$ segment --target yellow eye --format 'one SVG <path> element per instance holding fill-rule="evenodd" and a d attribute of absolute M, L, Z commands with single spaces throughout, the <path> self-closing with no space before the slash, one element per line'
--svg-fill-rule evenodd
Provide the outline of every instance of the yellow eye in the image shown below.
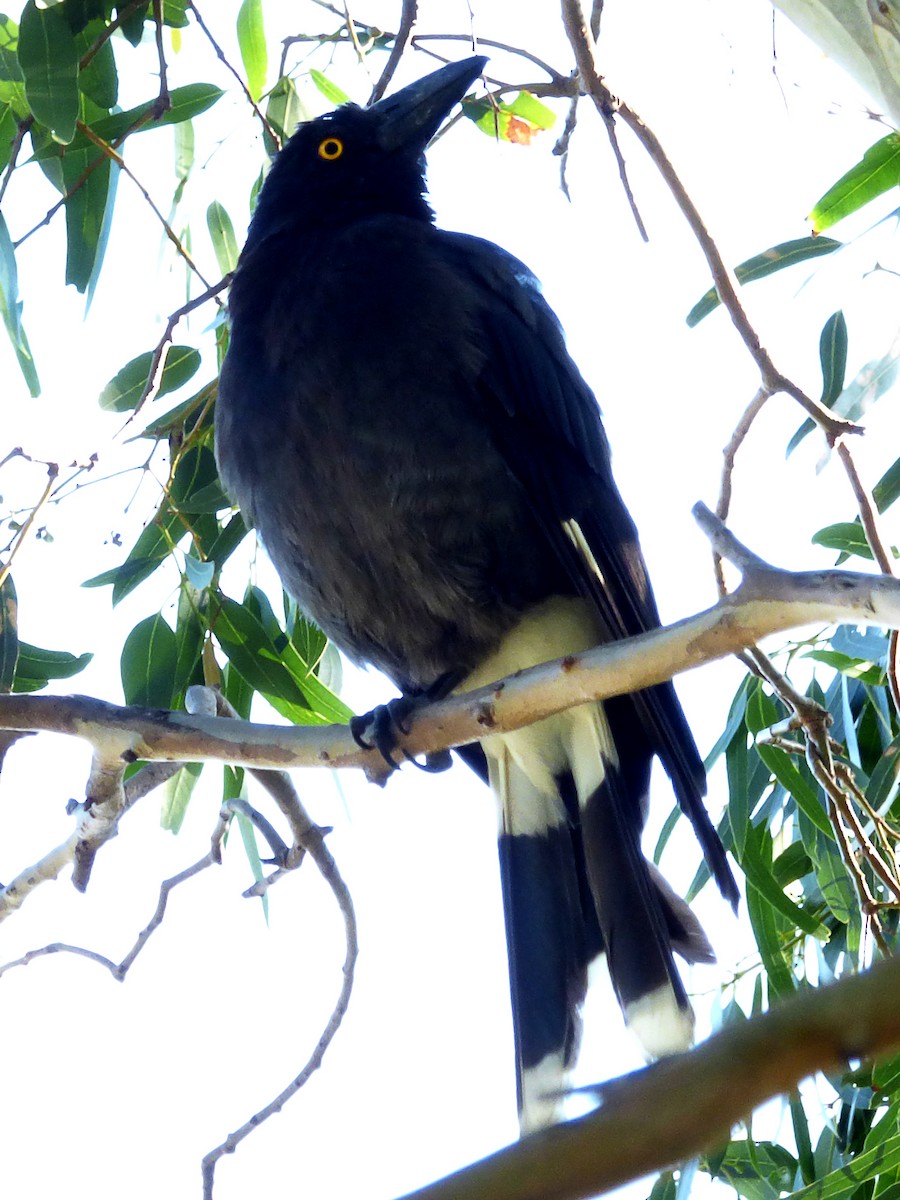
<path fill-rule="evenodd" d="M 331 136 L 322 141 L 318 147 L 318 153 L 319 157 L 328 161 L 334 161 L 342 156 L 344 149 L 344 143 L 338 138 Z"/>

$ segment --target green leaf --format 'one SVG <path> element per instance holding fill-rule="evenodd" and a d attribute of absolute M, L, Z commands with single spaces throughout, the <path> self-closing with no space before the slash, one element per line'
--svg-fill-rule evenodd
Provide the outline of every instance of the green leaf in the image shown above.
<path fill-rule="evenodd" d="M 803 1181 L 807 1185 L 815 1180 L 815 1166 L 808 1123 L 799 1092 L 795 1091 L 789 1095 L 789 1102 L 795 1143 L 798 1151 L 798 1162 Z"/>
<path fill-rule="evenodd" d="M 13 690 L 19 651 L 17 600 L 16 592 L 11 574 L 7 573 L 0 587 L 0 693 L 8 693 Z"/>
<path fill-rule="evenodd" d="M 19 34 L 18 26 L 11 18 L 4 14 L 0 14 L 0 81 L 7 82 L 23 82 L 23 76 L 18 61 L 17 50 Z"/>
<path fill-rule="evenodd" d="M 890 742 L 872 772 L 866 791 L 866 800 L 879 813 L 888 804 L 892 805 L 900 780 L 900 734 Z"/>
<path fill-rule="evenodd" d="M 81 92 L 91 100 L 100 108 L 108 111 L 116 105 L 118 98 L 118 78 L 112 41 L 105 41 L 85 69 L 80 72 L 78 81 Z M 105 23 L 98 21 L 90 24 L 77 40 L 77 46 L 80 52 L 86 51 Z"/>
<path fill-rule="evenodd" d="M 740 284 L 750 283 L 801 262 L 834 252 L 842 247 L 844 243 L 827 238 L 817 237 L 807 237 L 781 243 L 743 262 L 735 268 L 735 276 Z M 711 288 L 692 308 L 686 319 L 687 326 L 694 327 L 720 304 L 717 289 Z"/>
<path fill-rule="evenodd" d="M 298 665 L 296 651 L 292 655 L 286 637 L 276 626 L 272 628 L 271 608 L 260 609 L 258 604 L 261 593 L 251 588 L 251 598 L 257 603 L 241 605 L 223 595 L 218 596 L 219 610 L 211 621 L 212 630 L 229 660 L 251 686 L 266 698 L 275 709 L 296 724 L 320 724 L 348 720 L 350 711 L 313 676 L 304 674 L 304 664 Z"/>
<path fill-rule="evenodd" d="M 239 250 L 232 222 L 226 210 L 218 201 L 214 201 L 207 209 L 207 224 L 212 241 L 218 265 L 223 276 L 235 270 L 239 256 Z"/>
<path fill-rule="evenodd" d="M 306 639 L 305 634 L 295 642 L 287 637 L 279 625 L 267 597 L 260 589 L 250 585 L 245 595 L 244 604 L 261 622 L 280 662 L 285 666 L 303 693 L 311 707 L 324 718 L 333 723 L 346 723 L 353 714 L 351 710 L 336 697 L 314 673 L 319 657 L 318 653 L 312 661 L 304 659 L 300 649 Z M 266 656 L 270 651 L 263 649 L 261 653 Z"/>
<path fill-rule="evenodd" d="M 754 935 L 765 969 L 771 993 L 777 996 L 789 995 L 796 989 L 796 983 L 785 947 L 786 939 L 792 931 L 788 923 L 761 895 L 753 885 L 749 884 L 746 890 L 747 909 Z"/>
<path fill-rule="evenodd" d="M 195 135 L 192 121 L 186 120 L 176 125 L 174 130 L 175 152 L 175 164 L 174 168 L 177 181 L 176 189 L 173 196 L 171 217 L 174 217 L 175 210 L 180 203 L 183 196 L 184 190 L 193 168 L 195 159 Z"/>
<path fill-rule="evenodd" d="M 98 265 L 97 261 L 105 219 L 107 215 L 113 165 L 110 161 L 104 161 L 79 184 L 88 163 L 88 153 L 76 151 L 62 158 L 62 176 L 65 189 L 69 191 L 78 185 L 66 201 L 67 256 L 65 281 L 82 293 L 86 291 Z"/>
<path fill-rule="evenodd" d="M 859 659 L 843 653 L 827 649 L 814 649 L 805 653 L 803 657 L 825 663 L 850 678 L 860 679 L 869 684 L 879 687 L 885 684 L 885 673 L 883 667 L 870 661 Z"/>
<path fill-rule="evenodd" d="M 173 683 L 177 661 L 176 634 L 159 613 L 140 621 L 128 635 L 123 646 L 120 663 L 121 679 L 126 703 L 148 708 L 167 709 L 171 707 L 173 696 Z"/>
<path fill-rule="evenodd" d="M 247 528 L 239 512 L 223 527 L 219 535 L 206 550 L 207 557 L 216 564 L 216 569 L 220 570 L 223 565 L 248 533 Z"/>
<path fill-rule="evenodd" d="M 17 269 L 14 249 L 4 217 L 0 212 L 0 313 L 31 396 L 36 398 L 40 393 L 40 385 L 26 335 L 21 322 L 22 303 L 18 295 Z"/>
<path fill-rule="evenodd" d="M 76 656 L 68 652 L 43 649 L 20 641 L 13 692 L 34 692 L 45 686 L 50 679 L 69 678 L 84 669 L 94 656 L 88 653 Z"/>
<path fill-rule="evenodd" d="M 873 556 L 860 521 L 840 522 L 825 527 L 814 534 L 811 540 L 813 544 L 840 551 L 843 556 L 853 555 L 871 560 Z"/>
<path fill-rule="evenodd" d="M 176 29 L 185 28 L 190 22 L 187 14 L 188 0 L 165 0 L 163 12 L 163 24 Z"/>
<path fill-rule="evenodd" d="M 299 124 L 310 119 L 311 115 L 301 99 L 292 78 L 282 76 L 270 91 L 265 113 L 267 121 L 275 131 L 282 143 L 291 137 Z M 268 131 L 264 129 L 263 134 L 266 151 L 272 158 L 280 147 L 275 144 Z M 262 183 L 262 174 L 254 184 L 251 194 L 251 212 L 255 206 L 255 198 Z"/>
<path fill-rule="evenodd" d="M 163 500 L 155 516 L 144 529 L 122 565 L 104 572 L 85 581 L 82 587 L 96 587 L 113 584 L 112 600 L 115 605 L 158 569 L 188 532 L 182 512 L 191 514 L 190 499 L 193 492 L 205 488 L 216 476 L 214 456 L 206 446 L 188 450 L 180 459 L 170 489 L 170 497 Z"/>
<path fill-rule="evenodd" d="M 896 1170 L 900 1164 L 900 1135 L 895 1135 L 873 1149 L 855 1156 L 850 1164 L 840 1166 L 807 1187 L 794 1192 L 790 1200 L 849 1200 L 865 1182 L 889 1171 Z"/>
<path fill-rule="evenodd" d="M 110 167 L 108 186 L 103 214 L 94 252 L 93 263 L 85 291 L 86 299 L 86 313 L 90 307 L 96 288 L 108 244 L 112 226 L 112 221 L 121 170 L 117 164 L 111 162 Z"/>
<path fill-rule="evenodd" d="M 798 1170 L 798 1161 L 783 1147 L 771 1142 L 753 1142 L 749 1140 L 738 1140 L 730 1143 L 716 1164 L 714 1175 L 729 1184 L 740 1195 L 752 1200 L 778 1200 L 778 1197 L 791 1190 Z"/>
<path fill-rule="evenodd" d="M 747 675 L 740 684 L 730 705 L 729 714 L 725 729 L 704 761 L 704 767 L 707 773 L 725 750 L 739 729 L 743 725 L 748 697 L 756 683 L 752 676 Z"/>
<path fill-rule="evenodd" d="M 816 878 L 826 903 L 836 919 L 845 925 L 849 924 L 858 909 L 858 904 L 853 886 L 841 857 L 837 852 L 832 838 L 819 834 L 818 840 Z"/>
<path fill-rule="evenodd" d="M 204 763 L 189 763 L 184 766 L 170 779 L 166 782 L 160 817 L 160 824 L 163 829 L 177 835 L 181 829 L 190 799 L 202 771 Z"/>
<path fill-rule="evenodd" d="M 892 132 L 870 147 L 861 160 L 838 180 L 815 205 L 809 217 L 814 229 L 818 233 L 830 227 L 900 183 L 900 134 Z"/>
<path fill-rule="evenodd" d="M 759 756 L 775 778 L 794 799 L 802 810 L 817 827 L 827 834 L 831 831 L 830 822 L 819 798 L 818 790 L 807 769 L 801 769 L 789 753 L 776 747 L 761 744 L 757 744 L 756 749 Z"/>
<path fill-rule="evenodd" d="M 873 488 L 873 496 L 879 512 L 884 512 L 895 502 L 900 494 L 900 459 L 898 459 L 882 476 Z"/>
<path fill-rule="evenodd" d="M 312 81 L 321 94 L 335 107 L 350 103 L 350 97 L 319 70 L 311 67 L 309 74 Z"/>
<path fill-rule="evenodd" d="M 792 842 L 773 862 L 772 867 L 774 877 L 779 887 L 786 889 L 790 884 L 807 875 L 813 870 L 813 864 L 802 842 Z"/>
<path fill-rule="evenodd" d="M 740 728 L 736 733 L 726 751 L 726 766 L 728 782 L 728 805 L 729 817 L 734 837 L 736 852 L 740 855 L 743 850 L 747 829 L 749 828 L 751 805 L 749 797 L 749 754 L 745 728 Z"/>
<path fill-rule="evenodd" d="M 237 18 L 237 38 L 246 76 L 248 90 L 253 100 L 258 102 L 265 88 L 267 69 L 267 47 L 264 28 L 262 0 L 243 0 Z"/>
<path fill-rule="evenodd" d="M 182 582 L 179 598 L 175 633 L 176 641 L 176 663 L 173 678 L 173 707 L 182 708 L 185 691 L 191 684 L 203 682 L 202 656 L 205 626 L 198 611 L 197 597 L 190 586 Z"/>
<path fill-rule="evenodd" d="M 846 370 L 848 343 L 847 327 L 843 312 L 839 310 L 830 317 L 823 328 L 820 337 L 820 361 L 823 379 L 821 403 L 831 410 L 844 388 Z M 785 457 L 789 457 L 798 444 L 816 427 L 814 421 L 808 417 L 801 424 L 788 443 Z"/>
<path fill-rule="evenodd" d="M 243 812 L 237 811 L 236 816 L 244 847 L 255 881 L 260 882 L 264 875 L 256 838 L 256 830 L 252 823 Z M 261 897 L 265 919 L 268 923 L 268 894 L 264 892 Z"/>
<path fill-rule="evenodd" d="M 137 10 L 124 18 L 120 26 L 122 34 L 132 46 L 137 46 L 142 39 L 144 26 L 149 10 L 149 0 L 146 4 L 138 6 Z M 127 2 L 117 6 L 117 14 L 131 6 Z"/>
<path fill-rule="evenodd" d="M 22 13 L 18 46 L 18 59 L 24 80 L 26 96 L 36 120 L 49 128 L 55 140 L 65 144 L 71 143 L 75 134 L 75 124 L 79 114 L 78 53 L 75 39 L 60 7 L 38 9 L 34 0 L 29 0 Z"/>
<path fill-rule="evenodd" d="M 751 825 L 748 830 L 743 852 L 739 857 L 741 868 L 762 899 L 790 921 L 793 926 L 823 942 L 829 939 L 830 933 L 827 927 L 813 914 L 798 905 L 786 895 L 775 879 L 772 862 L 772 836 L 765 827 Z"/>
<path fill-rule="evenodd" d="M 106 142 L 113 143 L 130 131 L 130 136 L 166 126 L 179 124 L 204 112 L 217 102 L 223 93 L 222 89 L 208 83 L 195 83 L 173 89 L 170 95 L 171 107 L 157 118 L 144 120 L 142 124 L 136 124 L 153 109 L 155 98 L 131 109 L 93 121 L 91 127 L 95 134 Z M 99 152 L 92 142 L 79 132 L 74 138 L 66 154 L 76 150 L 89 150 L 95 158 Z M 60 148 L 49 145 L 36 150 L 35 160 L 42 162 L 59 156 Z"/>
<path fill-rule="evenodd" d="M 463 114 L 488 136 L 513 144 L 529 145 L 539 133 L 548 129 L 555 123 L 556 114 L 530 93 L 521 91 L 512 103 L 498 102 L 490 98 L 464 99 L 461 105 Z"/>
<path fill-rule="evenodd" d="M 134 409 L 147 385 L 153 358 L 152 352 L 147 352 L 134 358 L 114 376 L 104 388 L 99 398 L 99 406 L 106 411 L 123 412 Z M 176 390 L 181 387 L 191 379 L 199 368 L 201 361 L 200 353 L 192 347 L 178 345 L 169 347 L 157 396 L 161 396 Z"/>

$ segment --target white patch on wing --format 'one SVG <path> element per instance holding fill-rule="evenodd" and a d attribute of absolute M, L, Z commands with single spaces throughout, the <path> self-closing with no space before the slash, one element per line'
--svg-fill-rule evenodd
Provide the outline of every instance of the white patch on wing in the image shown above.
<path fill-rule="evenodd" d="M 601 584 L 605 586 L 605 582 L 602 572 L 577 520 L 571 519 L 563 522 L 563 529 L 584 558 L 590 570 L 594 572 Z"/>
<path fill-rule="evenodd" d="M 491 783 L 500 804 L 500 831 L 517 834 L 540 834 L 566 819 L 554 777 L 571 768 L 582 804 L 604 779 L 604 763 L 618 761 L 601 705 L 592 702 L 552 716 L 523 729 L 483 738 L 482 745 L 487 757 Z M 591 607 L 583 598 L 555 596 L 529 609 L 505 636 L 498 647 L 456 689 L 459 693 L 489 684 L 515 672 L 563 656 L 581 653 L 597 644 L 602 637 Z"/>
<path fill-rule="evenodd" d="M 624 1007 L 625 1022 L 639 1040 L 649 1060 L 686 1050 L 693 1044 L 694 1016 L 693 1011 L 689 1006 L 685 1008 L 679 1005 L 671 988 L 663 986 Z"/>
<path fill-rule="evenodd" d="M 564 1097 L 558 1094 L 568 1086 L 568 1073 L 561 1053 L 549 1053 L 535 1066 L 524 1071 L 522 1077 L 522 1110 L 520 1114 L 520 1130 L 523 1135 L 544 1128 L 561 1120 Z"/>

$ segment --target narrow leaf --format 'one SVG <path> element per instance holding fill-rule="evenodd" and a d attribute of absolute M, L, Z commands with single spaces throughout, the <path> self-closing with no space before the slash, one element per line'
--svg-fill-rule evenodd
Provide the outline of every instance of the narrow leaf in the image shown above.
<path fill-rule="evenodd" d="M 17 269 L 14 249 L 4 217 L 0 212 L 0 313 L 31 396 L 37 397 L 41 390 L 34 362 L 21 320 L 22 304 L 18 295 Z"/>
<path fill-rule="evenodd" d="M 146 352 L 133 359 L 114 376 L 104 388 L 99 398 L 99 406 L 106 411 L 123 412 L 134 409 L 147 384 L 153 357 L 152 352 Z M 182 387 L 199 369 L 201 357 L 198 351 L 190 347 L 177 345 L 169 347 L 157 396 L 163 395 Z"/>
<path fill-rule="evenodd" d="M 804 261 L 834 252 L 842 247 L 843 243 L 832 239 L 819 237 L 808 237 L 779 244 L 743 262 L 735 268 L 735 275 L 740 285 L 752 282 Z M 694 327 L 721 303 L 715 288 L 711 288 L 692 308 L 686 319 L 687 326 Z"/>
<path fill-rule="evenodd" d="M 18 58 L 24 81 L 26 95 L 35 119 L 50 129 L 55 140 L 67 144 L 73 141 L 79 108 L 78 73 L 78 53 L 75 39 L 60 6 L 38 9 L 34 0 L 29 0 L 22 13 L 18 46 Z"/>
<path fill-rule="evenodd" d="M 207 209 L 207 224 L 212 241 L 218 265 L 223 277 L 236 269 L 239 255 L 239 249 L 230 217 L 222 204 L 215 200 Z"/>
<path fill-rule="evenodd" d="M 846 321 L 842 311 L 838 310 L 825 323 L 820 336 L 820 361 L 823 379 L 821 403 L 831 410 L 844 388 L 846 370 L 848 343 L 848 337 Z M 815 428 L 815 423 L 809 418 L 802 422 L 788 444 L 785 457 L 790 455 L 803 438 Z"/>
<path fill-rule="evenodd" d="M 114 142 L 131 130 L 131 135 L 186 121 L 208 110 L 223 94 L 222 89 L 208 83 L 194 83 L 173 89 L 170 95 L 171 107 L 157 118 L 143 120 L 152 110 L 155 99 L 120 113 L 115 113 L 92 123 L 92 128 L 96 135 L 108 142 Z M 98 151 L 90 140 L 79 133 L 74 137 L 67 153 L 73 150 L 92 150 L 95 157 Z M 34 157 L 39 162 L 59 155 L 59 147 L 46 146 L 36 152 Z"/>
<path fill-rule="evenodd" d="M 328 101 L 336 107 L 350 102 L 350 98 L 343 90 L 330 80 L 319 70 L 311 68 L 309 72 L 310 77 L 315 86 Z"/>
<path fill-rule="evenodd" d="M 900 458 L 892 464 L 875 485 L 873 489 L 873 496 L 879 512 L 884 512 L 894 503 L 900 494 Z"/>
<path fill-rule="evenodd" d="M 258 102 L 265 88 L 267 69 L 267 47 L 264 28 L 262 0 L 243 0 L 237 18 L 237 38 L 246 76 L 248 90 L 253 100 Z"/>
<path fill-rule="evenodd" d="M 793 1193 L 791 1200 L 848 1200 L 865 1182 L 900 1166 L 900 1135 L 896 1135 L 871 1150 L 855 1156 L 849 1166 L 842 1165 L 807 1187 Z"/>
<path fill-rule="evenodd" d="M 93 657 L 89 652 L 79 656 L 63 651 L 53 651 L 37 647 L 20 641 L 13 691 L 18 693 L 35 691 L 45 686 L 50 679 L 68 678 L 78 673 L 86 667 Z"/>
<path fill-rule="evenodd" d="M 0 586 L 0 693 L 9 693 L 13 688 L 19 654 L 17 602 L 16 592 L 11 574 L 8 573 Z"/>
<path fill-rule="evenodd" d="M 160 824 L 163 829 L 177 835 L 181 829 L 190 799 L 202 771 L 203 763 L 189 763 L 182 767 L 165 785 L 163 802 L 160 815 Z"/>
<path fill-rule="evenodd" d="M 809 218 L 817 234 L 823 231 L 870 202 L 878 196 L 900 184 L 900 134 L 892 132 L 868 149 L 861 160 L 838 180 L 815 205 Z"/>
<path fill-rule="evenodd" d="M 176 669 L 177 651 L 175 633 L 159 613 L 138 623 L 127 636 L 121 655 L 120 666 L 122 685 L 126 703 L 151 708 L 166 709 L 171 707 L 173 690 L 172 684 Z"/>

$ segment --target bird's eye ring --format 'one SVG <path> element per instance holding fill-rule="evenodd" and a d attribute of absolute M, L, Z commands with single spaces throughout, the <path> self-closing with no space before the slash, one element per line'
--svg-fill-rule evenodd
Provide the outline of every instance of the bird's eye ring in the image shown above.
<path fill-rule="evenodd" d="M 342 156 L 344 149 L 344 143 L 338 138 L 330 135 L 319 144 L 317 153 L 319 157 L 327 161 L 334 161 Z"/>

